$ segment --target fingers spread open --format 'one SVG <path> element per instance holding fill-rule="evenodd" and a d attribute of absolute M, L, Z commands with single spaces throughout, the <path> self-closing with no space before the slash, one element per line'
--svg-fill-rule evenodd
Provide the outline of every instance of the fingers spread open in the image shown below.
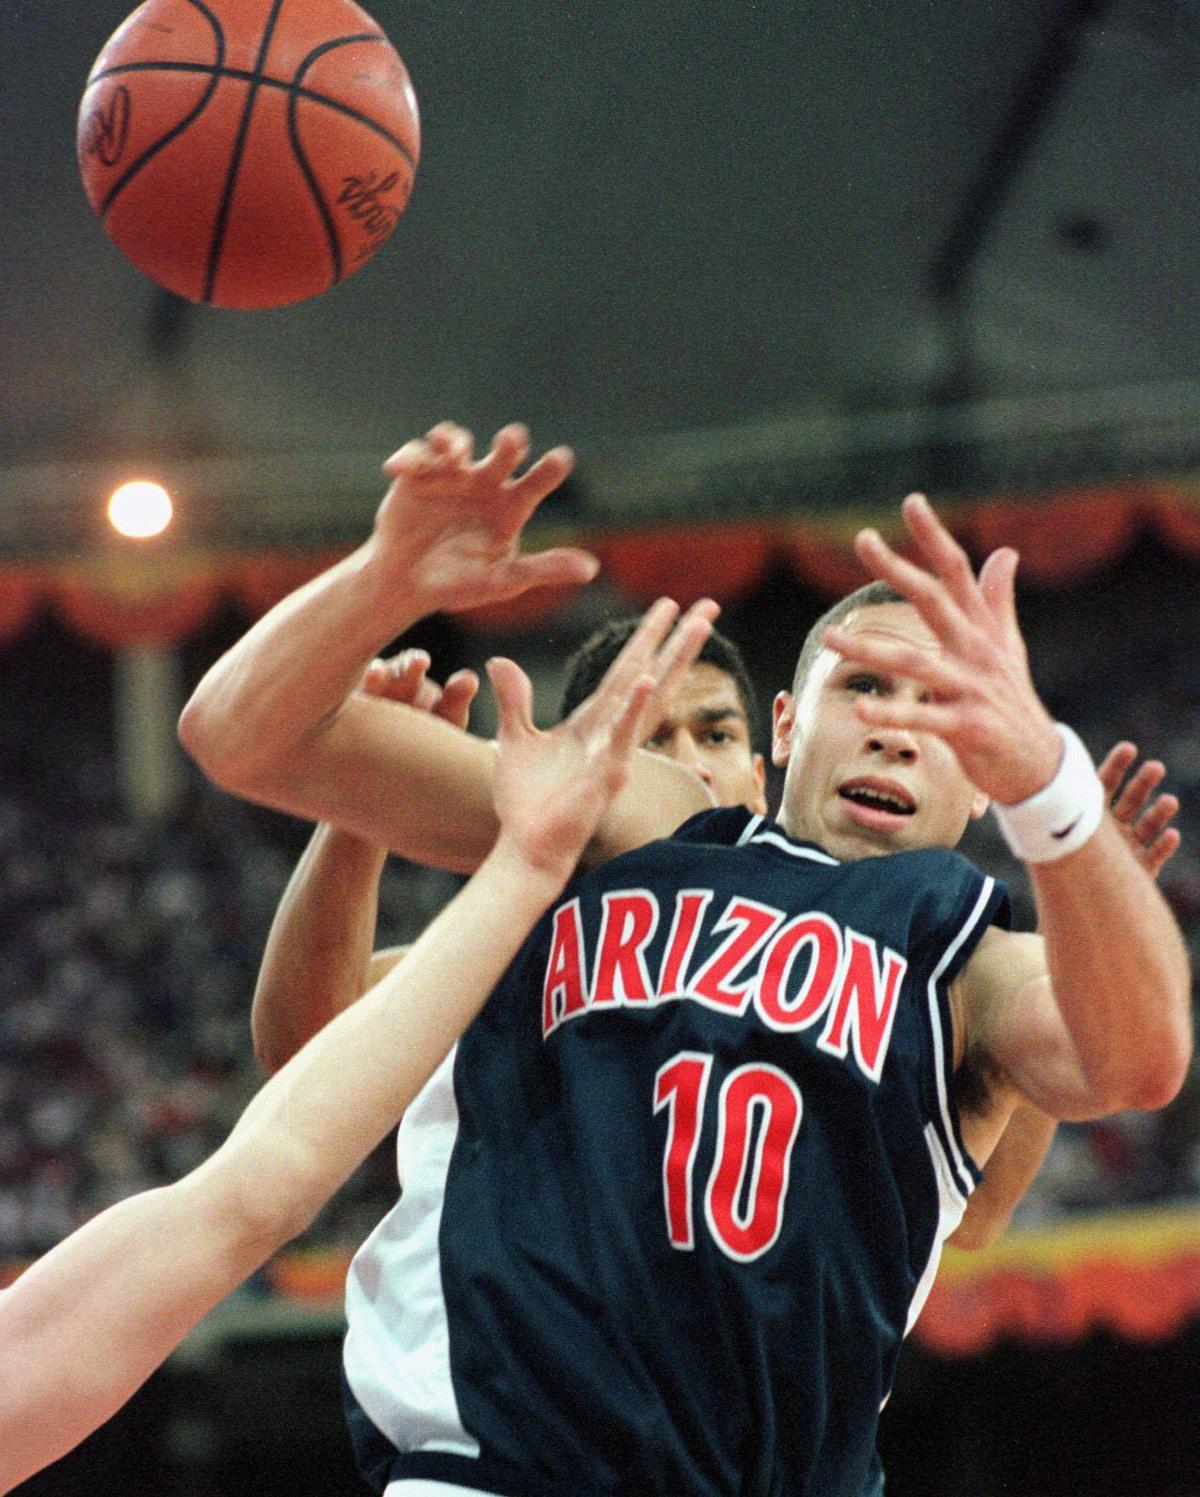
<path fill-rule="evenodd" d="M 1137 745 L 1130 741 L 1124 739 L 1113 746 L 1097 769 L 1097 774 L 1110 800 L 1115 795 L 1125 775 L 1137 758 L 1138 750 Z"/>
<path fill-rule="evenodd" d="M 916 608 L 922 618 L 944 647 L 959 654 L 967 655 L 974 641 L 975 633 L 968 618 L 939 579 L 895 552 L 875 529 L 865 529 L 856 536 L 855 549 L 860 560 L 872 575 L 889 583 Z"/>
<path fill-rule="evenodd" d="M 1146 805 L 1150 796 L 1166 776 L 1166 770 L 1161 761 L 1151 760 L 1142 764 L 1124 787 L 1112 808 L 1114 816 L 1120 821 L 1131 823 L 1136 819 Z"/>
<path fill-rule="evenodd" d="M 713 625 L 720 611 L 719 605 L 710 599 L 702 599 L 691 605 L 657 654 L 651 669 L 661 695 L 668 695 L 694 662 L 712 632 Z"/>
<path fill-rule="evenodd" d="M 465 669 L 453 673 L 444 685 L 436 711 L 438 716 L 458 727 L 466 728 L 469 718 L 469 709 L 479 689 L 479 679 L 474 671 Z"/>
<path fill-rule="evenodd" d="M 521 516 L 521 524 L 543 499 L 564 481 L 574 467 L 574 455 L 570 447 L 560 446 L 550 450 L 532 464 L 522 476 L 508 481 L 507 492 L 510 503 Z"/>
<path fill-rule="evenodd" d="M 599 569 L 599 560 L 589 552 L 573 547 L 561 547 L 515 556 L 508 565 L 508 578 L 510 586 L 505 596 L 514 596 L 534 587 L 554 587 L 579 585 L 592 581 Z"/>
<path fill-rule="evenodd" d="M 498 484 L 510 478 L 516 469 L 528 457 L 530 441 L 528 429 L 523 424 L 513 423 L 500 429 L 493 438 L 489 452 L 476 466 L 476 474 L 485 482 Z"/>
<path fill-rule="evenodd" d="M 661 598 L 651 605 L 610 666 L 592 699 L 597 700 L 607 696 L 623 700 L 638 677 L 649 670 L 660 646 L 669 633 L 679 613 L 678 605 L 668 598 Z"/>
<path fill-rule="evenodd" d="M 1147 849 L 1142 858 L 1143 865 L 1152 878 L 1156 878 L 1165 864 L 1177 851 L 1181 842 L 1180 832 L 1173 828 L 1169 828 Z"/>
<path fill-rule="evenodd" d="M 487 673 L 496 697 L 499 714 L 499 736 L 502 741 L 510 736 L 535 732 L 532 716 L 532 688 L 529 678 L 515 662 L 506 657 L 493 657 L 486 662 Z"/>
<path fill-rule="evenodd" d="M 885 674 L 919 681 L 941 697 L 960 697 L 971 689 L 972 677 L 969 669 L 953 659 L 935 651 L 852 632 L 835 626 L 826 629 L 824 638 L 829 647 L 844 658 Z"/>
<path fill-rule="evenodd" d="M 964 550 L 937 516 L 923 494 L 915 493 L 907 496 L 902 505 L 902 514 L 909 532 L 927 563 L 942 582 L 954 601 L 967 617 L 979 621 L 983 615 L 983 599 L 971 565 Z"/>

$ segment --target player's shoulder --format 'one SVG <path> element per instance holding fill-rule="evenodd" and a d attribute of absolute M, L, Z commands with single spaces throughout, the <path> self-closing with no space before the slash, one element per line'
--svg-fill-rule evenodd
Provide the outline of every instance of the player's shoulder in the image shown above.
<path fill-rule="evenodd" d="M 1004 912 L 1001 924 L 1007 924 L 1009 913 L 1007 887 L 1002 881 L 982 871 L 971 861 L 956 850 L 942 847 L 927 847 L 908 850 L 872 861 L 882 866 L 881 871 L 887 874 L 917 881 L 955 902 L 965 894 L 971 897 L 988 898 L 994 895 Z"/>
<path fill-rule="evenodd" d="M 1041 935 L 1033 932 L 1015 931 L 999 924 L 991 926 L 983 933 L 963 971 L 962 986 L 964 996 L 989 1008 L 1026 983 L 1047 976 L 1045 941 Z"/>
<path fill-rule="evenodd" d="M 740 807 L 710 807 L 691 816 L 677 828 L 668 841 L 711 846 L 736 846 L 746 842 L 761 824 L 770 825 L 764 817 Z"/>
<path fill-rule="evenodd" d="M 914 849 L 877 860 L 897 890 L 902 883 L 910 887 L 921 925 L 939 951 L 939 962 L 948 976 L 958 972 L 993 933 L 1008 935 L 1012 917 L 1008 887 L 1000 880 L 979 870 L 965 857 L 953 849 L 937 847 Z"/>

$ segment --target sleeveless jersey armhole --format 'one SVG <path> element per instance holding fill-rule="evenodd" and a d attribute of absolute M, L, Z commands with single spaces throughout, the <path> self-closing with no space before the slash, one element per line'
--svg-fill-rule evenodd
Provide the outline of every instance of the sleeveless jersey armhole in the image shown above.
<path fill-rule="evenodd" d="M 927 984 L 927 1002 L 936 1089 L 933 1128 L 948 1183 L 961 1200 L 962 1208 L 981 1177 L 981 1172 L 970 1155 L 962 1137 L 956 1096 L 953 1027 L 950 999 L 951 986 L 991 923 L 1008 924 L 1008 891 L 992 877 L 980 877 L 969 890 L 952 935 L 935 964 Z"/>

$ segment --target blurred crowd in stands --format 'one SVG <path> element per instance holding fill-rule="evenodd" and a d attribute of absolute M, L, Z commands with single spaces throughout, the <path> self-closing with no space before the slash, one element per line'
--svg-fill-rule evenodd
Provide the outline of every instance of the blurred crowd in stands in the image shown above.
<path fill-rule="evenodd" d="M 216 1148 L 261 1077 L 249 1047 L 248 1008 L 269 922 L 300 846 L 298 831 L 193 779 L 183 805 L 165 822 L 136 823 L 119 810 L 105 735 L 81 735 L 51 761 L 31 750 L 16 722 L 0 746 L 0 1260 L 36 1256 L 110 1201 L 185 1172 Z M 1136 579 L 1034 598 L 1025 614 L 1036 673 L 1052 711 L 1076 725 L 1097 757 L 1117 738 L 1128 736 L 1169 764 L 1168 787 L 1181 797 L 1182 847 L 1162 879 L 1200 968 L 1200 636 L 1188 597 L 1200 581 L 1194 571 L 1176 578 L 1177 597 Z M 1017 1218 L 1036 1223 L 1076 1210 L 1200 1199 L 1200 1069 L 1169 1110 L 1061 1128 L 1048 1162 Z M 395 1190 L 390 1146 L 384 1144 L 317 1221 L 308 1242 L 355 1246 L 385 1210 Z M 379 944 L 411 940 L 454 890 L 454 879 L 392 861 L 381 891 Z M 964 851 L 1013 883 L 1020 920 L 1031 921 L 1027 885 L 988 823 L 972 833 Z M 779 676 L 759 681 L 766 700 Z"/>
<path fill-rule="evenodd" d="M 133 823 L 117 809 L 107 760 L 77 760 L 51 790 L 6 785 L 0 793 L 0 1065 L 0 1261 L 39 1254 L 109 1202 L 189 1171 L 219 1145 L 262 1077 L 249 1049 L 249 1003 L 267 930 L 293 860 L 254 811 L 197 782 L 178 813 L 161 823 Z M 314 1242 L 357 1243 L 374 1225 L 393 1190 L 394 1172 L 385 1146 L 365 1166 L 309 1234 Z M 454 891 L 451 877 L 399 865 L 386 876 L 381 894 L 381 941 L 411 939 Z"/>

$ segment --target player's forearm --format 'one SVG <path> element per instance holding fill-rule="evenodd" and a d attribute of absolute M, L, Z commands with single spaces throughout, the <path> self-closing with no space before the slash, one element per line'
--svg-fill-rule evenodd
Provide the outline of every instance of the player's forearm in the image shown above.
<path fill-rule="evenodd" d="M 259 972 L 251 1014 L 251 1026 L 256 1056 L 266 1071 L 275 1072 L 313 1035 L 360 996 L 366 986 L 376 925 L 379 881 L 387 851 L 355 835 L 324 824 L 316 829 L 285 890 L 273 920 Z"/>
<path fill-rule="evenodd" d="M 1056 1131 L 1056 1121 L 1033 1105 L 1023 1104 L 1015 1109 L 1004 1132 L 984 1167 L 983 1180 L 969 1199 L 962 1221 L 949 1240 L 955 1247 L 968 1250 L 980 1249 L 997 1240 L 1007 1227 L 1015 1209 L 1039 1171 Z"/>
<path fill-rule="evenodd" d="M 0 1494 L 63 1455 L 115 1413 L 208 1311 L 249 1274 L 278 1245 L 255 1236 L 226 1207 L 227 1182 L 212 1176 L 204 1183 L 194 1176 L 177 1184 L 145 1192 L 110 1207 L 34 1264 L 0 1299 Z"/>
<path fill-rule="evenodd" d="M 208 671 L 185 708 L 179 723 L 180 740 L 210 778 L 231 792 L 315 822 L 330 821 L 416 861 L 465 872 L 473 871 L 495 839 L 497 823 L 491 799 L 493 755 L 488 745 L 427 714 L 365 696 L 356 689 L 367 661 L 425 610 L 406 586 L 400 562 L 382 560 L 370 542 L 276 606 Z"/>
<path fill-rule="evenodd" d="M 1063 859 L 1030 867 L 1054 995 L 1096 1100 L 1108 1110 L 1165 1106 L 1181 1086 L 1191 1055 L 1191 982 L 1187 954 L 1179 929 L 1162 895 L 1137 860 L 1115 822 L 1108 815 L 1084 846 Z"/>
<path fill-rule="evenodd" d="M 117 1409 L 208 1311 L 306 1224 L 392 1126 L 474 1016 L 538 916 L 561 889 L 565 878 L 533 867 L 502 840 L 477 874 L 413 947 L 405 962 L 313 1039 L 259 1092 L 217 1154 L 176 1185 L 144 1193 L 110 1208 L 43 1257 L 0 1300 L 0 1493 L 69 1450 Z"/>
<path fill-rule="evenodd" d="M 642 751 L 635 755 L 627 783 L 608 806 L 582 859 L 585 866 L 596 866 L 656 839 L 671 835 L 686 819 L 716 804 L 711 791 L 689 769 L 658 754 Z"/>
<path fill-rule="evenodd" d="M 253 1162 L 254 1182 L 249 1195 L 270 1220 L 292 1209 L 302 1219 L 321 1205 L 393 1126 L 478 1011 L 540 913 L 561 889 L 566 878 L 533 870 L 502 839 L 473 878 L 418 939 L 402 963 L 316 1035 L 261 1089 L 221 1151 Z"/>
<path fill-rule="evenodd" d="M 228 789 L 255 797 L 285 774 L 290 760 L 306 739 L 336 714 L 360 680 L 364 667 L 388 642 L 422 615 L 419 603 L 406 597 L 393 569 L 385 564 L 374 541 L 370 541 L 273 607 L 206 674 L 184 709 L 179 728 L 182 743 L 211 778 Z"/>

